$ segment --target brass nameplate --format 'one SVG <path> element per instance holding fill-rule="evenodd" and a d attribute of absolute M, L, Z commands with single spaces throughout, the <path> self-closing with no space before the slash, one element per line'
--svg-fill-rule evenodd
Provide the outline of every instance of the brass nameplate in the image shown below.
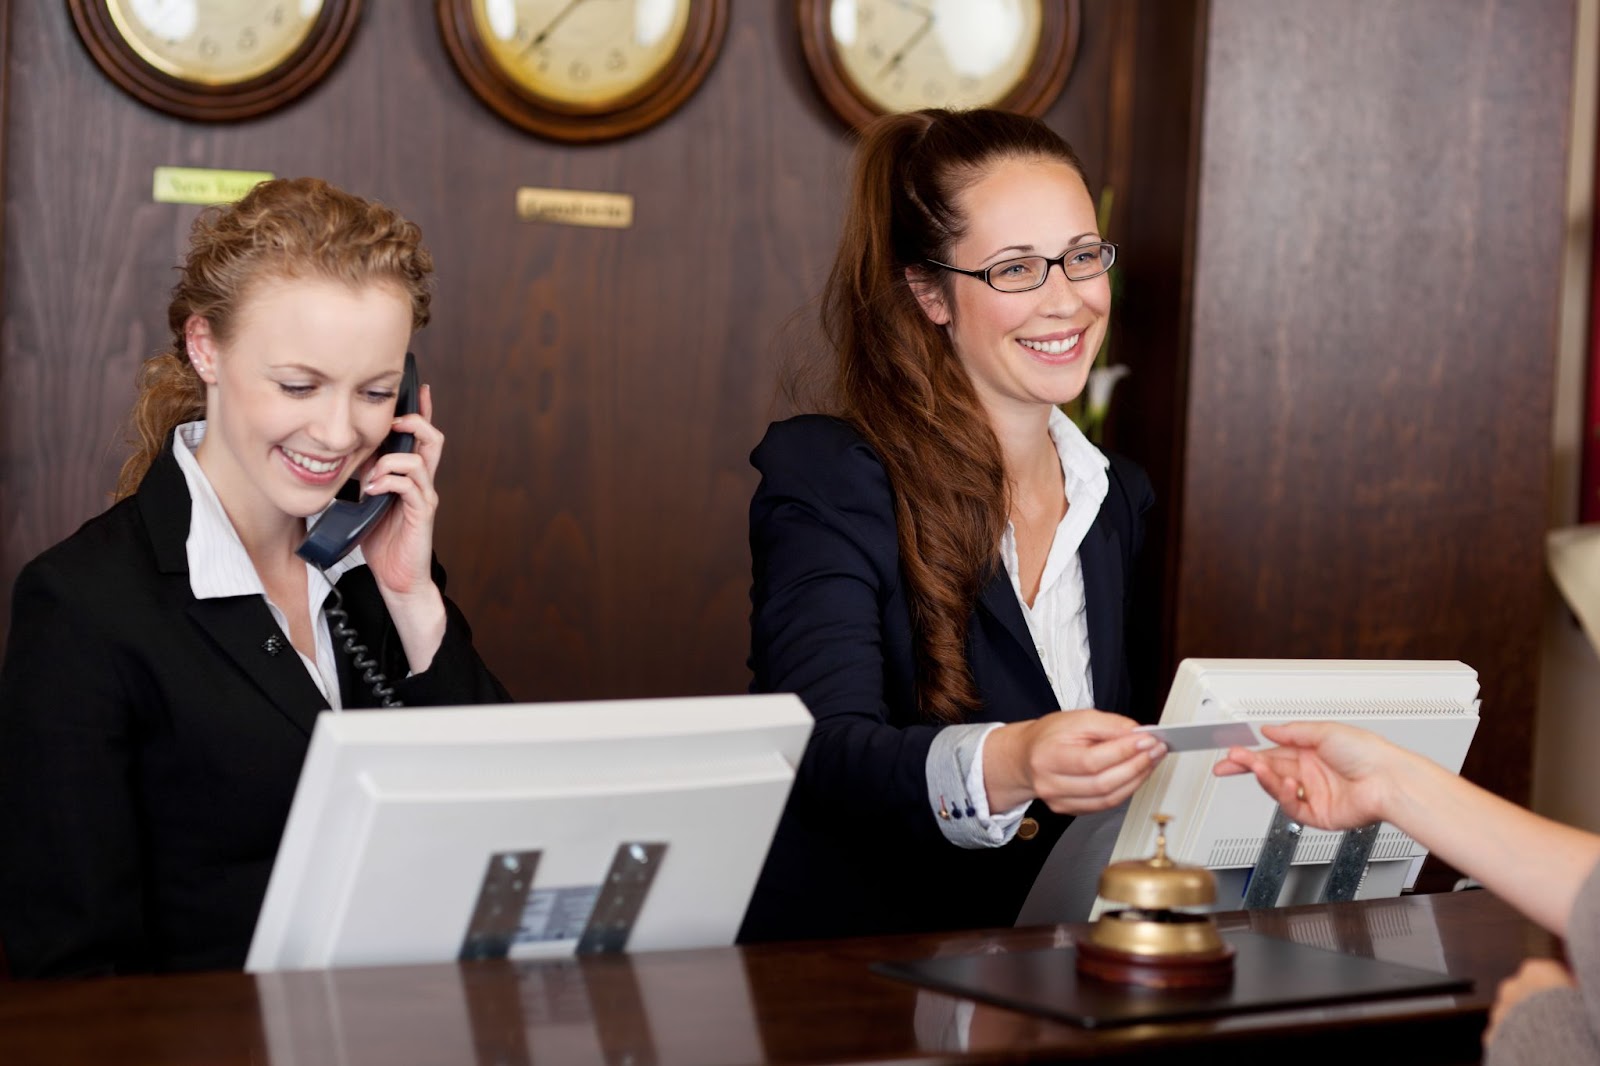
<path fill-rule="evenodd" d="M 633 197 L 627 194 L 605 193 L 529 187 L 517 189 L 516 204 L 517 214 L 520 220 L 606 228 L 630 228 L 633 220 Z"/>
<path fill-rule="evenodd" d="M 227 170 L 163 166 L 154 169 L 152 197 L 155 202 L 205 205 L 231 203 L 240 199 L 258 183 L 271 179 L 275 176 L 269 172 Z"/>

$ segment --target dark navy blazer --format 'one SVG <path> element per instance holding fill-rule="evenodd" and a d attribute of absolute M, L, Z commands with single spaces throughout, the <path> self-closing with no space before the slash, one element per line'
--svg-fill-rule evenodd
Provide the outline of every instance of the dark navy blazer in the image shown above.
<path fill-rule="evenodd" d="M 772 425 L 751 459 L 763 477 L 751 504 L 753 691 L 798 693 L 817 721 L 740 935 L 742 941 L 879 934 L 1012 925 L 1041 865 L 1071 818 L 1052 814 L 1036 801 L 1028 813 L 1041 823 L 1038 835 L 997 848 L 962 849 L 943 837 L 927 795 L 925 765 L 937 727 L 921 713 L 916 697 L 914 631 L 899 557 L 893 494 L 886 470 L 868 444 L 844 421 L 812 414 Z M 1154 499 L 1147 477 L 1134 463 L 1112 456 L 1107 497 L 1081 548 L 1096 706 L 1126 714 L 1130 696 L 1123 635 L 1130 567 L 1143 539 L 1143 515 Z M 968 720 L 1006 722 L 1030 719 L 1059 708 L 999 554 L 970 620 L 966 658 L 983 705 Z"/>

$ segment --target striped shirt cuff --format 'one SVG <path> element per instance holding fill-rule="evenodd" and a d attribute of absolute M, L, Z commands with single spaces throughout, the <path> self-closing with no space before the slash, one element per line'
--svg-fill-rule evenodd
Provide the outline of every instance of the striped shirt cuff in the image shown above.
<path fill-rule="evenodd" d="M 943 835 L 956 846 L 974 849 L 1002 846 L 1012 839 L 1028 806 L 1026 802 L 996 816 L 989 810 L 983 772 L 983 749 L 987 736 L 1001 723 L 974 723 L 944 727 L 935 735 L 926 761 L 926 776 L 930 808 Z"/>

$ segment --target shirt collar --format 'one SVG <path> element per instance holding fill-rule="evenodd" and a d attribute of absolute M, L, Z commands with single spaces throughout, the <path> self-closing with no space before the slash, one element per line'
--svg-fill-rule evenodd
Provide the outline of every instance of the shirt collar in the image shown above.
<path fill-rule="evenodd" d="M 1109 491 L 1108 458 L 1057 408 L 1051 408 L 1048 429 L 1061 463 L 1064 493 L 1069 505 L 1054 534 L 1041 576 L 1039 596 L 1048 595 L 1072 566 L 1078 566 L 1078 551 L 1089 533 Z M 1031 613 L 1022 597 L 1013 523 L 1008 520 L 1001 544 L 1002 559 L 1026 616 Z"/>
<path fill-rule="evenodd" d="M 266 595 L 266 591 L 241 541 L 195 455 L 208 427 L 204 419 L 179 425 L 174 432 L 173 453 L 186 481 L 192 504 L 190 526 L 186 544 L 191 590 L 197 600 L 252 595 Z M 361 549 L 357 547 L 324 573 L 308 566 L 312 586 L 325 596 L 327 589 L 317 586 L 318 578 L 329 588 L 345 572 L 365 564 Z"/>
<path fill-rule="evenodd" d="M 1052 407 L 1049 418 L 1048 431 L 1056 448 L 1062 465 L 1064 485 L 1069 501 L 1077 502 L 1078 494 L 1073 492 L 1075 484 L 1079 489 L 1097 490 L 1096 506 L 1103 500 L 1108 482 L 1109 458 L 1057 407 Z"/>

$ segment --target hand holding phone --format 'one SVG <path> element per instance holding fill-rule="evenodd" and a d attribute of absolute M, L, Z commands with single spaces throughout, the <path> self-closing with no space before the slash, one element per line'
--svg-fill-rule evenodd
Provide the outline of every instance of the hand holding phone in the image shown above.
<path fill-rule="evenodd" d="M 395 500 L 392 493 L 365 496 L 357 501 L 336 500 L 317 522 L 296 552 L 300 557 L 324 570 L 336 563 L 357 546 L 377 526 Z M 396 400 L 396 417 L 418 413 L 420 409 L 420 385 L 415 355 L 408 351 Z M 413 452 L 416 446 L 414 434 L 392 431 L 374 453 L 374 457 L 395 452 Z"/>

